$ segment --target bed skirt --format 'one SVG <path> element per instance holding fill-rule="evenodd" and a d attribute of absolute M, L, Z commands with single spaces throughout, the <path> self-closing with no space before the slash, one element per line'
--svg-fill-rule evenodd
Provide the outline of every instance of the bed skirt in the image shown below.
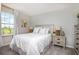
<path fill-rule="evenodd" d="M 15 45 L 12 46 L 14 47 L 10 49 L 12 50 L 19 54 L 20 55 L 27 55 L 27 52 L 25 52 L 20 48 L 19 48 Z M 51 43 L 46 47 L 44 48 L 43 52 L 40 53 L 40 55 L 44 55 L 51 46 L 53 44 Z"/>

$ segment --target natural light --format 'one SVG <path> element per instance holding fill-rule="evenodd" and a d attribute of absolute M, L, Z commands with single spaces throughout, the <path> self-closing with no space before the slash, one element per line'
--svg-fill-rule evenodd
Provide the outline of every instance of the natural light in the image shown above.
<path fill-rule="evenodd" d="M 14 15 L 6 12 L 1 12 L 1 29 L 2 27 L 1 33 L 4 35 L 13 34 L 14 32 Z"/>

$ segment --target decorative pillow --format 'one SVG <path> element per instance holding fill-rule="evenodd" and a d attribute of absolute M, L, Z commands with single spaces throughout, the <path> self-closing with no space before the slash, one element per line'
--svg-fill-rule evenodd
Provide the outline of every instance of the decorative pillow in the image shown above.
<path fill-rule="evenodd" d="M 39 33 L 40 27 L 35 27 L 33 31 L 33 33 Z"/>
<path fill-rule="evenodd" d="M 49 28 L 44 27 L 40 29 L 39 33 L 42 34 L 48 34 L 50 32 L 50 28 Z"/>
<path fill-rule="evenodd" d="M 49 30 L 51 29 L 47 28 L 46 27 L 45 34 L 47 34 L 51 31 Z"/>
<path fill-rule="evenodd" d="M 39 32 L 41 34 L 45 34 L 45 30 L 47 30 L 45 28 L 41 28 Z"/>

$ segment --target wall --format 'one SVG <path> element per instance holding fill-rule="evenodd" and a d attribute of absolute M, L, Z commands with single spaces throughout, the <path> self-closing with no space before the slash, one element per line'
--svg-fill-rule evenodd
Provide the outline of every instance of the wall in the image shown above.
<path fill-rule="evenodd" d="M 73 48 L 74 44 L 74 25 L 75 25 L 77 20 L 76 15 L 79 11 L 79 9 L 76 7 L 69 7 L 65 9 L 52 12 L 42 14 L 34 16 L 33 15 L 30 19 L 30 25 L 33 26 L 43 24 L 53 24 L 57 25 L 62 26 L 63 29 L 65 33 L 67 38 L 66 42 L 66 46 L 69 47 Z"/>
<path fill-rule="evenodd" d="M 1 43 L 2 39 L 0 35 L 0 46 L 1 48 Z M 1 11 L 1 2 L 0 4 L 0 13 Z M 1 16 L 0 18 L 1 19 Z M 0 22 L 1 24 L 1 21 Z M 0 28 L 1 28 L 1 27 L 0 26 Z"/>
<path fill-rule="evenodd" d="M 1 46 L 0 44 L 1 48 L 3 46 L 9 45 L 11 41 L 13 36 L 11 35 L 7 35 L 9 36 L 1 36 L 2 40 L 1 41 Z"/>
<path fill-rule="evenodd" d="M 29 25 L 29 18 L 31 17 L 19 11 L 15 11 L 16 19 L 15 23 L 16 21 L 15 25 L 16 24 L 15 30 L 16 28 L 16 34 L 17 34 L 27 33 L 28 31 L 28 27 L 26 27 L 25 28 L 20 26 L 22 25 L 22 20 L 25 20 L 27 22 L 27 26 Z"/>

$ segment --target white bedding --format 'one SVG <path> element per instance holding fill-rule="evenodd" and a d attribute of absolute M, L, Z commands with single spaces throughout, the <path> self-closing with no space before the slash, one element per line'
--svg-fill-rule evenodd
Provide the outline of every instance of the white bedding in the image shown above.
<path fill-rule="evenodd" d="M 10 46 L 13 50 L 13 45 L 15 45 L 19 48 L 20 48 L 28 55 L 39 55 L 42 51 L 43 53 L 44 48 L 50 44 L 51 40 L 51 34 L 39 34 L 31 33 L 27 33 L 29 34 L 24 34 L 16 35 L 14 36 L 10 45 Z"/>

